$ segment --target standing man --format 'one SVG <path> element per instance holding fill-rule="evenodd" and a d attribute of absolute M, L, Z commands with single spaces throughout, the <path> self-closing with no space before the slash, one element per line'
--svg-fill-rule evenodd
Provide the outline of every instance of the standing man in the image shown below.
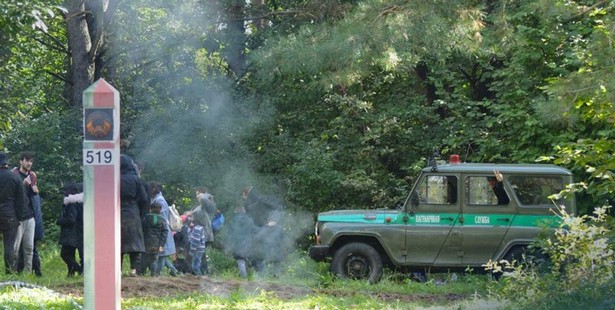
<path fill-rule="evenodd" d="M 19 167 L 14 168 L 13 171 L 20 176 L 27 195 L 26 206 L 20 219 L 20 224 L 15 238 L 14 249 L 14 256 L 15 270 L 19 271 L 18 260 L 22 253 L 25 272 L 31 273 L 33 268 L 34 243 L 35 227 L 35 215 L 34 200 L 40 201 L 38 195 L 37 178 L 36 174 L 31 170 L 33 163 L 33 154 L 30 152 L 23 152 L 19 154 Z"/>
<path fill-rule="evenodd" d="M 14 241 L 17 234 L 20 223 L 18 219 L 22 217 L 27 204 L 27 198 L 21 178 L 9 170 L 7 166 L 8 160 L 6 153 L 0 152 L 0 232 L 2 233 L 4 249 L 4 261 L 6 274 L 13 273 L 14 245 Z"/>

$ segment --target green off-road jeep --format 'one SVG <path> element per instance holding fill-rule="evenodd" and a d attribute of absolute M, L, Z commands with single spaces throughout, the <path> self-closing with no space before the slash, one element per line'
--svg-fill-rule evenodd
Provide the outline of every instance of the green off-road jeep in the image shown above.
<path fill-rule="evenodd" d="M 317 261 L 331 260 L 331 271 L 342 278 L 365 279 L 373 283 L 380 279 L 384 266 L 410 271 L 462 270 L 469 267 L 482 270 L 481 266 L 490 260 L 519 259 L 528 249 L 528 245 L 547 227 L 555 227 L 559 225 L 558 209 L 556 205 L 564 205 L 568 213 L 576 214 L 574 197 L 553 201 L 550 196 L 558 193 L 573 181 L 571 171 L 554 165 L 524 164 L 483 164 L 459 163 L 458 156 L 452 156 L 449 163 L 424 168 L 402 207 L 398 210 L 341 210 L 318 213 L 316 228 L 316 244 L 309 247 L 309 256 Z"/>

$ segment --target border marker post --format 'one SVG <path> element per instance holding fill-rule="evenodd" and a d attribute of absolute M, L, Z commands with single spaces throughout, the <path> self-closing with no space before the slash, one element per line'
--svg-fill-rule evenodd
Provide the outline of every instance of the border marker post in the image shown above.
<path fill-rule="evenodd" d="M 83 92 L 83 121 L 84 139 L 83 143 L 84 231 L 84 309 L 96 309 L 101 310 L 120 309 L 121 290 L 120 243 L 120 192 L 119 145 L 120 105 L 119 92 L 103 79 L 99 79 Z"/>

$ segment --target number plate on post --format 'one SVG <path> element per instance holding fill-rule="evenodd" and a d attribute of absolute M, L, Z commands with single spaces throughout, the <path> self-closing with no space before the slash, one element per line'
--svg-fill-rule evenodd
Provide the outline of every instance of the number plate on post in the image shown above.
<path fill-rule="evenodd" d="M 113 165 L 116 163 L 116 159 L 114 155 L 114 149 L 83 149 L 83 166 L 98 165 Z"/>

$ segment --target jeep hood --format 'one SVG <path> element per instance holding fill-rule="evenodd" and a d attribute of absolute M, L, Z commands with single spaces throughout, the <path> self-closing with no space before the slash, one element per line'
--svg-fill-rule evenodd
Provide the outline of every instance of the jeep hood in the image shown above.
<path fill-rule="evenodd" d="M 343 222 L 366 223 L 383 223 L 387 221 L 387 217 L 389 222 L 394 221 L 398 218 L 401 213 L 395 210 L 338 210 L 334 211 L 322 212 L 318 214 L 318 222 Z"/>

